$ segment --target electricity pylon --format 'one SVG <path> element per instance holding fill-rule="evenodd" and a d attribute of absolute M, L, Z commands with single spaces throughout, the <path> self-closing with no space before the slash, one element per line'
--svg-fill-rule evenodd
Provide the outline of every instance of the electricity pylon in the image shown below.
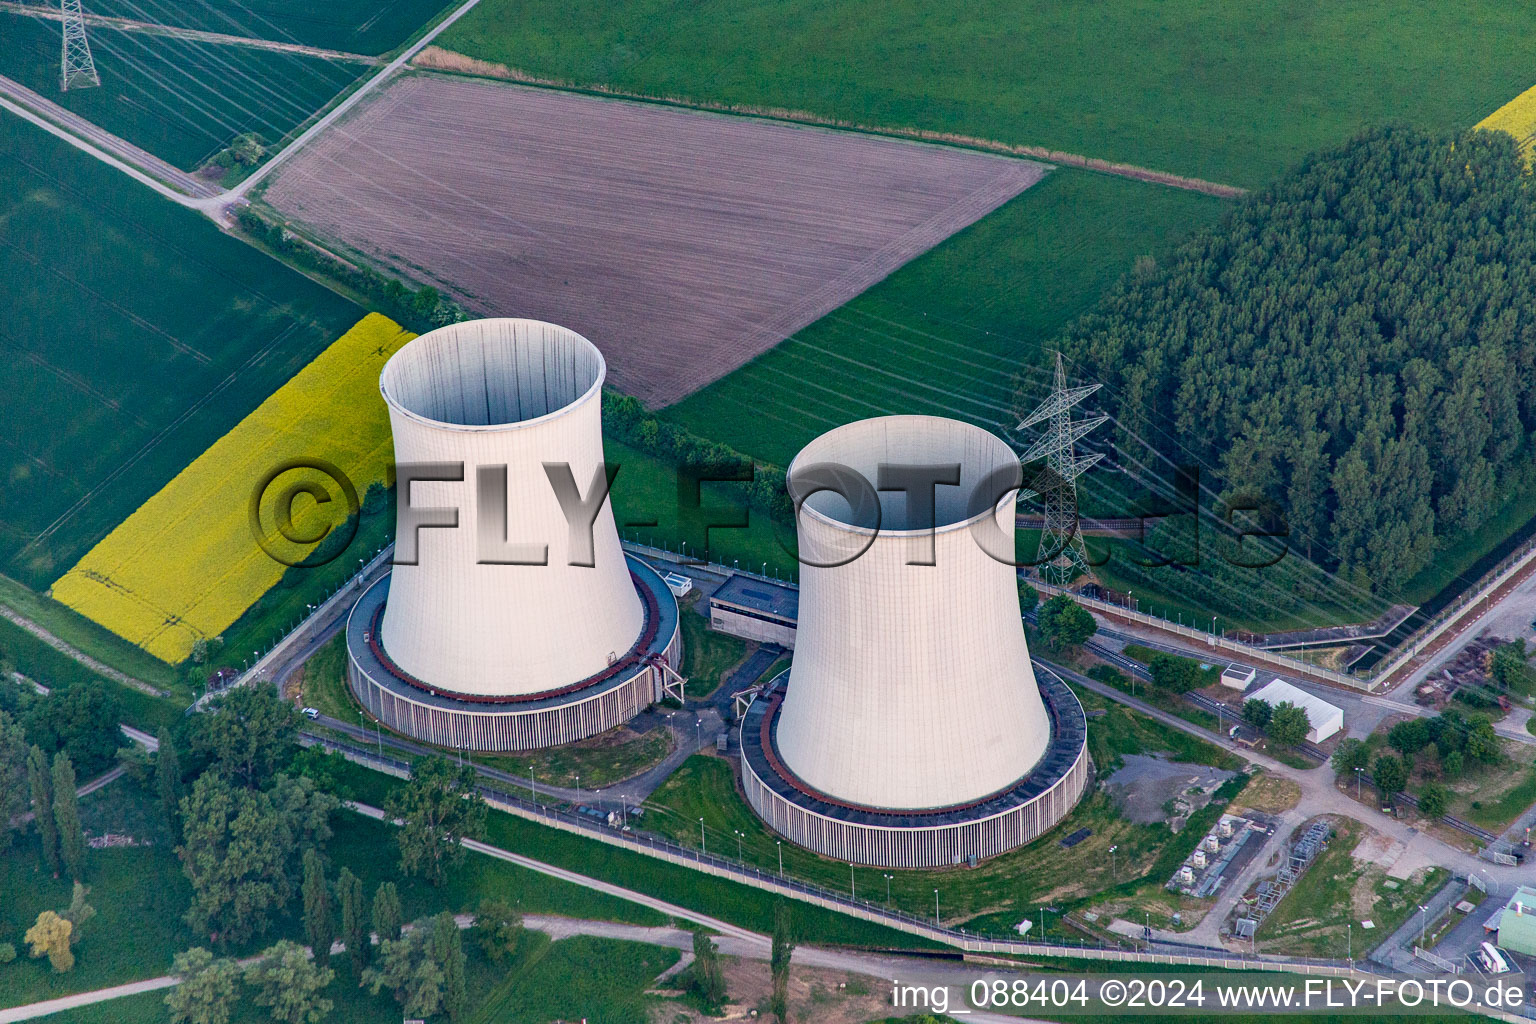
<path fill-rule="evenodd" d="M 1067 387 L 1062 358 L 1057 352 L 1053 388 L 1046 400 L 1018 426 L 1021 430 L 1048 421 L 1045 432 L 1021 457 L 1021 463 L 1027 465 L 1043 458 L 1046 463 L 1026 492 L 1038 496 L 1044 507 L 1044 525 L 1039 549 L 1042 554 L 1053 553 L 1039 566 L 1044 580 L 1059 586 L 1068 583 L 1078 574 L 1088 574 L 1089 570 L 1078 523 L 1076 479 L 1102 458 L 1102 453 L 1080 458 L 1075 454 L 1075 443 L 1109 418 L 1106 414 L 1073 423 L 1070 416 L 1071 409 L 1100 388 L 1100 384 L 1071 388 Z"/>
<path fill-rule="evenodd" d="M 100 86 L 100 81 L 86 35 L 85 24 L 80 0 L 61 0 L 61 12 L 63 16 L 63 32 L 61 70 L 61 91 L 67 91 L 73 87 Z"/>

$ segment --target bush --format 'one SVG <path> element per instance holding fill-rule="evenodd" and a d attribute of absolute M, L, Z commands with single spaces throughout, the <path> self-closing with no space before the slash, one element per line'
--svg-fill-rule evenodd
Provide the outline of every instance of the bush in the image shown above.
<path fill-rule="evenodd" d="M 1062 593 L 1048 601 L 1041 607 L 1037 621 L 1040 632 L 1048 647 L 1055 649 L 1083 644 L 1097 632 L 1097 625 L 1091 614 L 1084 609 L 1068 595 Z"/>
<path fill-rule="evenodd" d="M 10 943 L 0 943 L 0 965 L 11 963 L 17 958 L 17 951 L 14 945 Z"/>
<path fill-rule="evenodd" d="M 1175 693 L 1183 693 L 1199 688 L 1203 682 L 1203 674 L 1198 663 L 1190 659 L 1162 652 L 1158 652 L 1148 659 L 1148 667 L 1154 683 L 1160 687 Z"/>

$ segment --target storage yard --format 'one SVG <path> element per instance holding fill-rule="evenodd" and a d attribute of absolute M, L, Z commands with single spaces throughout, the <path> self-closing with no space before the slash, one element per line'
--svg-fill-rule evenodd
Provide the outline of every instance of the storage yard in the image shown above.
<path fill-rule="evenodd" d="M 656 406 L 672 403 L 764 352 L 1038 181 L 1047 169 L 1040 164 L 939 147 L 476 81 L 416 76 L 402 81 L 302 152 L 279 173 L 264 198 L 283 213 L 340 242 L 427 277 L 480 312 L 541 318 L 565 324 L 599 344 L 608 358 L 611 384 Z"/>

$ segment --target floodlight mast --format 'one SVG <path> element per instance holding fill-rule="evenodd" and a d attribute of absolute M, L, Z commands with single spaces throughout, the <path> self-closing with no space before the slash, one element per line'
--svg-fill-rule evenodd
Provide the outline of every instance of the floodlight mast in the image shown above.
<path fill-rule="evenodd" d="M 1040 565 L 1041 575 L 1048 582 L 1063 587 L 1079 574 L 1090 574 L 1079 527 L 1076 478 L 1103 458 L 1102 453 L 1080 458 L 1075 454 L 1075 443 L 1109 419 L 1106 414 L 1073 423 L 1070 410 L 1098 390 L 1101 384 L 1068 388 L 1059 350 L 1056 357 L 1052 391 L 1045 401 L 1018 426 L 1021 430 L 1047 422 L 1046 432 L 1028 448 L 1020 460 L 1025 465 L 1044 459 L 1045 465 L 1026 492 L 1038 496 L 1043 506 L 1044 518 L 1039 551 L 1053 554 Z"/>
<path fill-rule="evenodd" d="M 61 92 L 73 88 L 100 86 L 100 80 L 87 39 L 81 0 L 61 0 L 61 10 L 63 25 L 61 67 Z"/>

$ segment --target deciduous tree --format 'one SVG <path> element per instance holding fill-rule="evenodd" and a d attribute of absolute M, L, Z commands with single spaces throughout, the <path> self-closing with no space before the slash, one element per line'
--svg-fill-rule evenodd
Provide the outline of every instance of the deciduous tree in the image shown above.
<path fill-rule="evenodd" d="M 1037 608 L 1039 604 L 1039 592 L 1030 584 L 1020 579 L 1017 585 L 1021 615 L 1027 614 Z"/>
<path fill-rule="evenodd" d="M 23 729 L 8 712 L 0 710 L 0 855 L 9 849 L 14 832 L 22 828 L 20 820 L 24 815 L 29 801 L 28 758 L 29 750 Z"/>
<path fill-rule="evenodd" d="M 1282 701 L 1275 708 L 1265 732 L 1269 738 L 1284 746 L 1294 746 L 1304 741 L 1311 727 L 1309 719 L 1305 709 L 1288 701 Z"/>
<path fill-rule="evenodd" d="M 25 933 L 24 940 L 29 946 L 33 958 L 47 957 L 56 973 L 66 973 L 73 969 L 75 959 L 70 947 L 73 927 L 69 921 L 53 911 L 42 911 L 33 926 Z"/>
<path fill-rule="evenodd" d="M 127 742 L 121 732 L 122 710 L 118 699 L 104 682 L 76 682 L 54 690 L 47 699 L 34 702 L 26 716 L 25 725 L 33 743 L 41 747 L 50 758 L 62 750 L 68 752 L 72 764 L 86 777 L 92 777 L 111 768 L 115 762 L 117 749 Z"/>
<path fill-rule="evenodd" d="M 460 862 L 465 855 L 461 839 L 482 837 L 487 806 L 476 789 L 476 775 L 469 766 L 456 766 L 445 757 L 431 756 L 413 761 L 409 783 L 390 792 L 385 808 L 388 815 L 403 822 L 397 832 L 402 871 L 409 875 L 423 874 L 434 886 L 443 882 L 448 867 Z"/>
<path fill-rule="evenodd" d="M 727 998 L 727 987 L 719 957 L 718 948 L 702 929 L 694 931 L 693 944 L 694 962 L 690 969 L 689 979 L 691 988 L 705 1006 L 713 1010 L 721 1006 Z"/>
<path fill-rule="evenodd" d="M 87 901 L 88 888 L 77 881 L 73 883 L 71 901 L 69 906 L 62 916 L 72 924 L 71 943 L 78 943 L 82 935 L 83 926 L 96 916 L 96 910 Z"/>
<path fill-rule="evenodd" d="M 1448 801 L 1448 794 L 1444 787 L 1435 782 L 1429 782 L 1421 789 L 1418 798 L 1419 810 L 1426 817 L 1432 820 L 1437 819 L 1445 814 Z"/>
<path fill-rule="evenodd" d="M 1387 732 L 1387 743 L 1403 755 L 1410 756 L 1416 754 L 1429 744 L 1430 740 L 1428 725 L 1423 719 L 1414 718 L 1397 723 Z"/>
<path fill-rule="evenodd" d="M 337 803 L 330 795 L 315 791 L 308 781 L 279 778 L 270 794 L 239 787 L 219 772 L 209 771 L 200 776 L 181 805 L 184 839 L 177 852 L 193 888 L 193 901 L 185 919 L 190 926 L 223 942 L 240 944 L 266 931 L 287 905 L 295 888 L 298 861 L 304 850 L 330 838 L 326 820 Z"/>
<path fill-rule="evenodd" d="M 1266 730 L 1273 716 L 1273 708 L 1267 701 L 1249 697 L 1243 704 L 1242 713 L 1245 723 L 1260 732 Z"/>
<path fill-rule="evenodd" d="M 473 932 L 476 943 L 490 962 L 499 964 L 515 952 L 523 931 L 521 915 L 514 906 L 501 899 L 489 898 L 481 901 L 475 916 Z"/>
<path fill-rule="evenodd" d="M 1337 775 L 1344 777 L 1352 776 L 1355 770 L 1369 768 L 1370 752 L 1368 747 L 1361 739 L 1347 738 L 1338 745 L 1331 759 L 1332 766 Z"/>
<path fill-rule="evenodd" d="M 403 931 L 400 938 L 381 942 L 374 964 L 364 971 L 363 982 L 375 995 L 387 988 L 401 1005 L 406 1017 L 425 1018 L 437 1014 L 442 1008 L 445 979 L 443 968 L 431 954 L 430 944 L 431 922 L 425 919 Z"/>
<path fill-rule="evenodd" d="M 1097 632 L 1097 625 L 1091 614 L 1069 596 L 1063 594 L 1052 598 L 1042 605 L 1037 616 L 1038 628 L 1047 646 L 1056 649 L 1083 644 Z"/>
<path fill-rule="evenodd" d="M 299 717 L 293 705 L 282 699 L 272 685 L 259 684 L 233 688 L 217 699 L 210 711 L 195 717 L 192 730 L 192 748 L 210 756 L 216 768 L 227 773 L 248 788 L 263 788 L 289 759 L 298 729 Z"/>
<path fill-rule="evenodd" d="M 216 957 L 204 948 L 193 948 L 175 955 L 171 972 L 181 980 L 167 995 L 164 1001 L 170 1012 L 171 1024 L 228 1024 L 238 992 L 241 970 L 233 960 Z"/>
<path fill-rule="evenodd" d="M 1200 687 L 1203 681 L 1203 676 L 1199 664 L 1191 659 L 1161 652 L 1157 652 L 1150 657 L 1147 663 L 1153 682 L 1160 687 L 1175 693 L 1184 693 Z"/>
<path fill-rule="evenodd" d="M 1384 754 L 1377 757 L 1372 767 L 1372 777 L 1383 798 L 1390 804 L 1397 793 L 1407 784 L 1408 772 L 1404 763 L 1398 756 Z"/>
<path fill-rule="evenodd" d="M 245 979 L 254 990 L 253 1001 L 256 1005 L 268 1007 L 271 1018 L 280 1024 L 316 1024 L 331 1011 L 333 1003 L 321 994 L 334 978 L 334 972 L 315 963 L 302 947 L 285 939 L 264 951 L 261 959 L 246 970 Z"/>

